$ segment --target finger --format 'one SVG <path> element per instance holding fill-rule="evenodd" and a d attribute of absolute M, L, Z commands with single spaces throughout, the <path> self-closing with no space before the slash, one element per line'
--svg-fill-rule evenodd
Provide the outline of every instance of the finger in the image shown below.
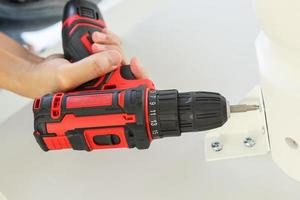
<path fill-rule="evenodd" d="M 122 56 L 122 64 L 126 64 L 127 63 L 126 58 L 121 47 L 116 45 L 105 45 L 94 43 L 92 46 L 92 52 L 95 53 L 101 52 L 109 50 L 115 50 L 119 52 Z"/>
<path fill-rule="evenodd" d="M 117 41 L 121 46 L 122 44 L 122 42 L 119 36 L 118 36 L 114 33 L 111 31 L 107 29 L 103 29 L 103 33 L 109 34 L 108 35 L 113 41 Z"/>
<path fill-rule="evenodd" d="M 60 86 L 62 90 L 69 90 L 74 88 L 88 81 L 101 76 L 115 69 L 120 65 L 121 61 L 121 55 L 118 51 L 110 50 L 111 51 L 106 51 L 94 54 L 86 58 L 75 63 L 69 64 L 65 66 L 61 69 L 59 74 Z"/>
<path fill-rule="evenodd" d="M 93 53 L 96 53 L 108 50 L 115 50 L 119 52 L 121 54 L 123 54 L 123 51 L 120 46 L 114 45 L 106 45 L 94 43 L 92 46 L 92 49 Z"/>
<path fill-rule="evenodd" d="M 136 57 L 133 57 L 130 62 L 131 70 L 137 79 L 145 79 L 147 78 L 147 74 L 145 69 L 140 63 Z"/>
<path fill-rule="evenodd" d="M 52 59 L 59 58 L 64 58 L 64 55 L 62 54 L 53 54 L 45 58 L 50 60 Z"/>
<path fill-rule="evenodd" d="M 95 43 L 106 44 L 113 44 L 121 46 L 121 42 L 119 38 L 118 37 L 113 35 L 109 33 L 99 32 L 94 32 L 92 35 L 92 39 Z"/>

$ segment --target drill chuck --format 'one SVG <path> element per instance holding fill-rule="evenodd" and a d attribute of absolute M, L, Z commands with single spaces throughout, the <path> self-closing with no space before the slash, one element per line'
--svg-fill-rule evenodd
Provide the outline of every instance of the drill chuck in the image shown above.
<path fill-rule="evenodd" d="M 153 139 L 174 136 L 180 136 L 182 132 L 190 132 L 210 130 L 221 126 L 228 120 L 228 108 L 226 99 L 221 95 L 217 93 L 207 92 L 190 92 L 180 93 L 176 90 L 152 90 L 149 92 L 148 105 L 149 123 Z"/>

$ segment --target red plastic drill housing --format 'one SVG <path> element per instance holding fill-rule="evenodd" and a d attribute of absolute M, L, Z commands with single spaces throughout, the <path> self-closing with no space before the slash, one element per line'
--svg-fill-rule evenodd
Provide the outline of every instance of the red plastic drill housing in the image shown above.
<path fill-rule="evenodd" d="M 119 148 L 127 148 L 135 147 L 143 149 L 148 147 L 152 139 L 148 125 L 148 110 L 147 105 L 148 91 L 154 89 L 154 85 L 151 80 L 146 79 L 142 80 L 136 80 L 129 66 L 122 66 L 110 73 L 104 76 L 84 84 L 75 90 L 67 93 L 50 94 L 36 99 L 33 106 L 35 131 L 34 135 L 41 148 L 46 151 L 49 150 L 72 148 L 76 150 L 85 150 L 90 151 L 96 149 Z M 62 35 L 64 52 L 66 58 L 74 62 L 89 56 L 92 52 L 90 47 L 93 43 L 91 36 L 94 31 L 101 31 L 106 27 L 101 14 L 97 6 L 90 2 L 82 0 L 70 0 L 64 8 Z"/>

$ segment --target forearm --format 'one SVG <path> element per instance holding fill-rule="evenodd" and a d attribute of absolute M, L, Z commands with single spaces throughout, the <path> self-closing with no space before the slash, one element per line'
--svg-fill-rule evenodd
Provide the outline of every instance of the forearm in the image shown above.
<path fill-rule="evenodd" d="M 26 74 L 29 74 L 30 70 L 32 70 L 32 67 L 34 63 L 34 61 L 30 60 L 26 60 L 11 53 L 5 50 L 1 49 L 0 50 L 0 88 L 6 89 L 17 93 L 22 89 L 22 84 L 25 84 Z"/>
<path fill-rule="evenodd" d="M 0 32 L 0 48 L 3 49 L 12 54 L 29 61 L 34 62 L 40 61 L 41 57 L 38 56 L 32 53 L 28 50 L 15 41 L 4 34 L 5 33 Z"/>
<path fill-rule="evenodd" d="M 49 93 L 65 91 L 71 90 L 86 82 L 110 72 L 120 66 L 122 60 L 121 49 L 119 45 L 107 33 L 105 37 L 101 37 L 104 41 L 100 42 L 99 37 L 94 36 L 94 46 L 99 43 L 100 48 L 94 48 L 93 54 L 77 62 L 71 63 L 67 60 L 63 58 L 63 55 L 53 55 L 46 58 L 42 58 L 33 54 L 29 51 L 5 35 L 0 33 L 0 87 L 11 91 L 26 97 L 35 98 Z M 140 77 L 138 74 L 136 77 Z"/>

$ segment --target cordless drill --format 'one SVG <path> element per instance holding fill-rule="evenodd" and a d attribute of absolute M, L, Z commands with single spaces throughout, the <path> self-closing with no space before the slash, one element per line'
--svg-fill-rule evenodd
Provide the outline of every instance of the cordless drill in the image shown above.
<path fill-rule="evenodd" d="M 184 132 L 204 131 L 222 126 L 227 121 L 230 111 L 226 99 L 218 93 L 206 92 L 191 92 L 179 93 L 176 89 L 166 90 L 156 90 L 152 81 L 148 79 L 137 80 L 131 70 L 130 65 L 124 65 L 105 75 L 82 85 L 73 91 L 62 93 L 49 94 L 35 100 L 33 105 L 34 119 L 34 135 L 41 148 L 45 151 L 71 148 L 75 150 L 83 150 L 90 151 L 95 149 L 128 148 L 147 149 L 153 139 L 168 137 L 179 136 Z M 101 31 L 106 26 L 98 7 L 93 3 L 82 0 L 70 0 L 64 8 L 62 33 L 64 54 L 66 58 L 73 62 L 80 60 L 92 54 L 91 46 L 93 42 L 90 36 L 96 31 Z"/>

